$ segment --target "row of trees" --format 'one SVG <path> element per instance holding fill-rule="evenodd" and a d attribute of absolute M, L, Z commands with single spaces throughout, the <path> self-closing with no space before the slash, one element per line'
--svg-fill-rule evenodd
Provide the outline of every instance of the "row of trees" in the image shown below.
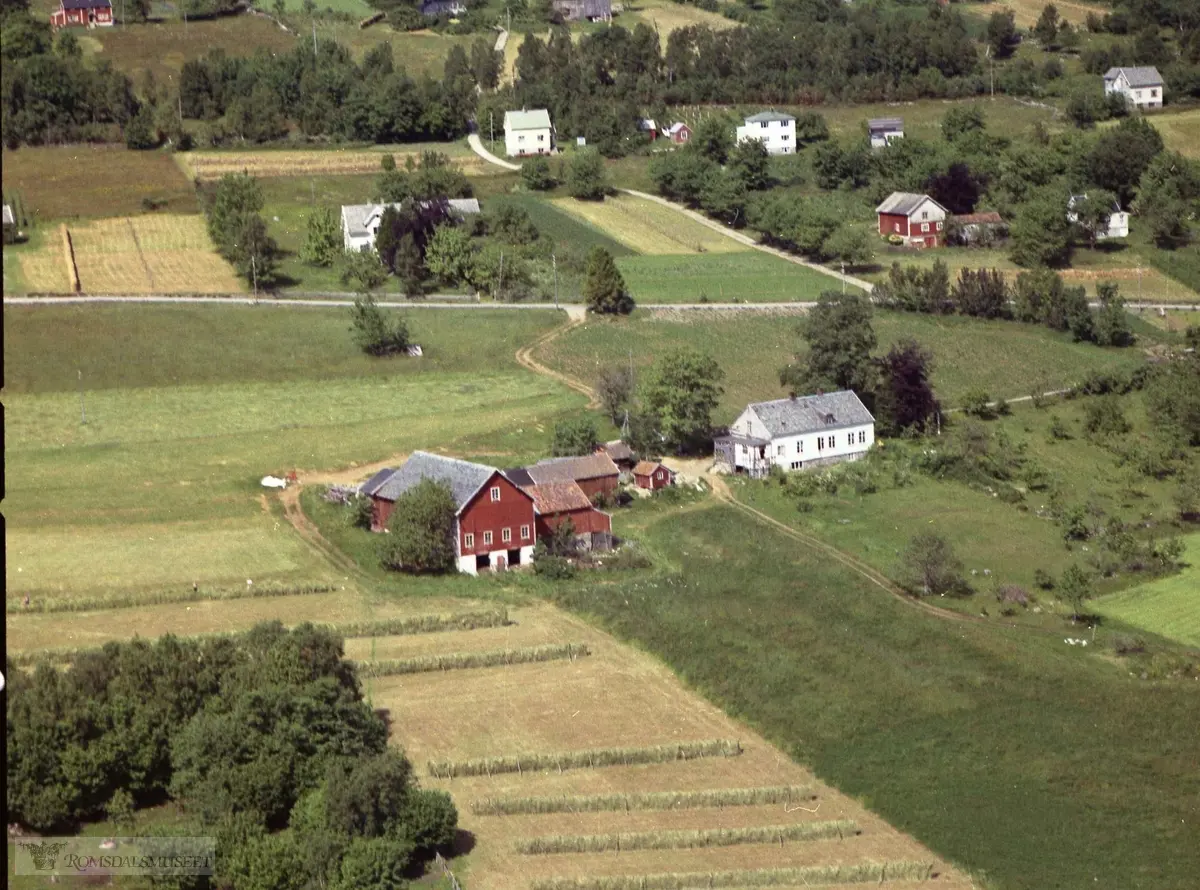
<path fill-rule="evenodd" d="M 215 883 L 250 890 L 326 886 L 341 888 L 394 888 L 408 867 L 453 843 L 458 816 L 447 794 L 419 789 L 409 761 L 387 745 L 387 727 L 364 700 L 353 666 L 343 659 L 342 640 L 328 630 L 305 625 L 289 631 L 276 621 L 234 637 L 187 641 L 167 635 L 156 642 L 109 643 L 102 651 L 78 654 L 68 672 L 42 662 L 31 674 L 7 665 L 7 802 L 10 820 L 44 831 L 69 829 L 79 822 L 104 817 L 128 821 L 134 808 L 170 797 L 180 802 L 188 817 L 182 833 L 215 834 L 220 848 Z"/>

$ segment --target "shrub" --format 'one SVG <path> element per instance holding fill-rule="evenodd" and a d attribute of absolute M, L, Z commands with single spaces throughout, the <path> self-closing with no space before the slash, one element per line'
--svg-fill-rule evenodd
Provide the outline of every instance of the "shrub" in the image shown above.
<path fill-rule="evenodd" d="M 1027 607 L 1030 600 L 1030 595 L 1023 587 L 1013 584 L 1006 584 L 998 587 L 996 591 L 996 598 L 999 603 L 1007 605 L 1018 605 L 1022 607 Z"/>
<path fill-rule="evenodd" d="M 964 394 L 962 398 L 962 409 L 965 414 L 983 419 L 988 419 L 994 416 L 990 395 L 984 390 L 974 389 Z"/>
<path fill-rule="evenodd" d="M 1048 437 L 1051 441 L 1071 439 L 1071 434 L 1065 423 L 1056 415 L 1052 415 L 1048 431 Z"/>
<path fill-rule="evenodd" d="M 1049 591 L 1055 588 L 1055 580 L 1052 574 L 1041 568 L 1034 570 L 1034 580 L 1036 585 L 1041 589 Z"/>
<path fill-rule="evenodd" d="M 549 580 L 570 580 L 576 575 L 576 567 L 565 557 L 551 552 L 541 540 L 535 546 L 533 557 L 534 573 Z"/>
<path fill-rule="evenodd" d="M 1122 634 L 1114 637 L 1112 642 L 1112 646 L 1115 653 L 1119 655 L 1125 656 L 1144 653 L 1146 649 L 1145 641 L 1140 637 L 1132 636 Z"/>
<path fill-rule="evenodd" d="M 1131 427 L 1125 416 L 1117 396 L 1113 394 L 1108 394 L 1098 398 L 1090 400 L 1084 405 L 1085 421 L 1085 428 L 1089 433 L 1108 436 L 1121 435 L 1129 431 Z"/>

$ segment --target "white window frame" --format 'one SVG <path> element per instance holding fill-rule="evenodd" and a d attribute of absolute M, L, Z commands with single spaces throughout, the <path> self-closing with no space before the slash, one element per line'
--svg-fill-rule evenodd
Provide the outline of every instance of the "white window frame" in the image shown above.
<path fill-rule="evenodd" d="M 797 453 L 803 453 L 803 444 L 802 440 L 798 440 L 796 444 L 798 445 L 796 449 Z"/>
<path fill-rule="evenodd" d="M 866 431 L 859 431 L 858 438 L 859 444 L 865 444 L 866 440 Z"/>
<path fill-rule="evenodd" d="M 785 446 L 780 443 L 777 447 L 777 456 L 781 456 L 784 454 L 784 450 Z"/>
<path fill-rule="evenodd" d="M 499 486 L 493 486 L 490 490 L 490 498 L 492 502 L 499 502 L 501 498 Z"/>
<path fill-rule="evenodd" d="M 474 549 L 474 533 L 464 533 L 464 549 Z"/>
<path fill-rule="evenodd" d="M 491 546 L 493 542 L 492 538 L 493 538 L 492 532 L 489 530 L 483 532 L 483 542 L 484 546 Z"/>
<path fill-rule="evenodd" d="M 523 541 L 530 539 L 530 527 L 528 524 L 520 525 L 520 536 Z"/>
<path fill-rule="evenodd" d="M 511 543 L 512 538 L 511 527 L 504 527 L 502 530 L 501 539 L 502 543 Z"/>

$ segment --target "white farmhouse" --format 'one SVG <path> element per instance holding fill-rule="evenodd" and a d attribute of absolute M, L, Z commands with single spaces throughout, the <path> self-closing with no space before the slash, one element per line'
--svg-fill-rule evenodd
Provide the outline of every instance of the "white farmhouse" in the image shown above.
<path fill-rule="evenodd" d="M 373 249 L 383 212 L 389 206 L 398 210 L 402 207 L 400 203 L 383 204 L 343 205 L 341 209 L 344 249 L 358 251 L 367 248 Z M 451 215 L 459 218 L 480 213 L 481 209 L 477 199 L 449 199 L 447 202 Z"/>
<path fill-rule="evenodd" d="M 870 144 L 873 149 L 886 147 L 895 140 L 904 138 L 904 127 L 902 118 L 881 118 L 867 120 Z"/>
<path fill-rule="evenodd" d="M 796 151 L 795 117 L 782 112 L 768 111 L 746 117 L 744 125 L 736 128 L 736 137 L 738 144 L 753 139 L 762 141 L 769 154 L 790 154 Z"/>
<path fill-rule="evenodd" d="M 1163 78 L 1154 66 L 1144 67 L 1111 67 L 1103 76 L 1106 96 L 1116 93 L 1122 94 L 1130 106 L 1141 109 L 1163 107 L 1164 85 Z"/>
<path fill-rule="evenodd" d="M 525 110 L 519 111 L 506 111 L 504 119 L 504 129 L 506 153 L 510 158 L 553 153 L 554 143 L 554 133 L 548 112 L 544 109 Z"/>
<path fill-rule="evenodd" d="M 1106 225 L 1096 235 L 1097 240 L 1128 237 L 1129 231 L 1129 213 L 1121 210 L 1120 205 L 1114 204 L 1112 212 L 1109 217 Z M 1082 203 L 1087 197 L 1086 193 L 1082 195 L 1073 195 L 1069 197 L 1067 217 L 1068 222 L 1074 224 L 1078 223 L 1078 214 L 1075 210 L 1077 203 Z"/>
<path fill-rule="evenodd" d="M 807 469 L 839 462 L 857 460 L 864 456 L 874 442 L 874 419 L 855 393 L 849 390 L 749 404 L 731 426 L 727 435 L 715 439 L 715 459 L 733 471 L 757 477 L 767 474 L 773 465 L 787 471 Z"/>

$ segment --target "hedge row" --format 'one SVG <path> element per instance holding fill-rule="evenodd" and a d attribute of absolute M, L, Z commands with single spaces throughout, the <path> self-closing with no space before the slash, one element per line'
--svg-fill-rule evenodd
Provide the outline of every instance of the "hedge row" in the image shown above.
<path fill-rule="evenodd" d="M 842 838 L 859 834 L 860 830 L 855 822 L 848 820 L 794 823 L 789 825 L 744 827 L 740 828 L 641 832 L 592 835 L 560 835 L 537 837 L 520 841 L 516 845 L 516 851 L 525 854 L 596 853 L 614 851 L 659 850 L 774 843 L 832 838 Z"/>
<path fill-rule="evenodd" d="M 507 608 L 501 607 L 479 611 L 439 614 L 429 614 L 340 625 L 335 626 L 344 638 L 362 637 L 376 637 L 478 629 L 507 626 L 509 622 Z"/>
<path fill-rule="evenodd" d="M 891 861 L 882 863 L 866 862 L 856 864 L 713 872 L 663 873 L 644 875 L 618 875 L 578 878 L 558 877 L 531 881 L 530 890 L 700 890 L 706 888 L 758 887 L 773 885 L 810 885 L 863 883 L 906 880 L 927 880 L 935 875 L 933 863 L 909 861 Z"/>
<path fill-rule="evenodd" d="M 541 770 L 556 768 L 560 771 L 570 769 L 658 763 L 718 756 L 737 756 L 743 752 L 739 741 L 718 739 L 670 745 L 630 748 L 607 748 L 557 753 L 543 753 L 483 758 L 461 761 L 430 761 L 428 767 L 430 774 L 438 778 L 450 778 Z"/>
<path fill-rule="evenodd" d="M 618 794 L 539 797 L 488 798 L 472 801 L 471 811 L 477 815 L 525 815 L 611 811 L 662 810 L 785 804 L 795 801 L 812 801 L 818 796 L 809 788 L 804 786 L 773 786 L 766 787 Z"/>
<path fill-rule="evenodd" d="M 183 589 L 135 593 L 120 593 L 104 596 L 55 598 L 31 597 L 28 605 L 24 605 L 20 598 L 6 598 L 6 614 L 71 612 L 214 600 L 229 600 L 262 597 L 287 596 L 330 592 L 336 589 L 332 584 L 308 584 L 306 585 L 280 586 L 269 585 L 237 587 L 225 589 Z"/>
<path fill-rule="evenodd" d="M 513 649 L 426 655 L 405 659 L 355 663 L 360 677 L 379 677 L 413 673 L 489 667 L 575 658 L 588 655 L 590 651 L 585 644 L 569 643 L 527 647 Z"/>

